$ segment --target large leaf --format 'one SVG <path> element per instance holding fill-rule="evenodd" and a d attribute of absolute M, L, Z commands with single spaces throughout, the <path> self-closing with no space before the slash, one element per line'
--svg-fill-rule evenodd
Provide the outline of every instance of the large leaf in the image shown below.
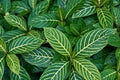
<path fill-rule="evenodd" d="M 88 57 L 93 55 L 94 54 L 95 54 L 104 48 L 107 44 L 107 40 L 109 36 L 115 33 L 115 30 L 113 29 L 97 29 L 92 31 L 91 31 L 87 33 L 83 36 L 82 36 L 78 42 L 77 43 L 75 48 L 75 52 L 77 52 L 75 55 L 75 57 L 79 56 L 83 56 Z"/>
<path fill-rule="evenodd" d="M 11 71 L 16 74 L 18 75 L 20 71 L 20 63 L 18 57 L 14 54 L 7 54 L 6 59 L 7 64 Z"/>
<path fill-rule="evenodd" d="M 9 11 L 11 7 L 11 0 L 2 0 L 2 2 L 3 6 L 2 4 L 4 13 L 10 12 Z"/>
<path fill-rule="evenodd" d="M 77 59 L 73 59 L 73 64 L 75 68 L 79 74 L 80 75 L 86 80 L 101 80 L 101 77 L 99 72 L 95 65 L 88 60 L 81 58 Z"/>
<path fill-rule="evenodd" d="M 22 31 L 18 30 L 10 30 L 12 31 L 5 32 L 2 37 L 5 41 L 7 43 L 11 42 L 11 41 L 24 35 L 26 34 Z"/>
<path fill-rule="evenodd" d="M 41 67 L 47 67 L 53 62 L 51 61 L 53 58 L 53 56 L 55 52 L 53 52 L 55 51 L 51 49 L 46 47 L 41 47 L 37 49 L 32 51 L 32 52 L 25 54 L 22 55 L 26 62 L 27 62 L 33 65 Z"/>
<path fill-rule="evenodd" d="M 68 70 L 69 62 L 58 62 L 51 65 L 51 66 L 46 69 L 40 78 L 40 80 L 64 80 L 66 77 Z"/>
<path fill-rule="evenodd" d="M 9 14 L 5 16 L 4 16 L 7 22 L 11 25 L 15 27 L 17 27 L 22 30 L 27 31 L 27 27 L 26 23 L 24 19 L 19 17 L 15 15 L 11 15 Z"/>
<path fill-rule="evenodd" d="M 65 8 L 65 19 L 72 15 L 78 8 L 79 10 L 79 7 L 83 4 L 84 0 L 68 0 Z"/>
<path fill-rule="evenodd" d="M 0 37 L 0 51 L 7 53 L 6 52 L 6 45 L 3 39 Z"/>
<path fill-rule="evenodd" d="M 37 0 L 28 0 L 30 7 L 33 8 L 36 6 L 37 2 Z"/>
<path fill-rule="evenodd" d="M 73 68 L 72 71 L 69 77 L 69 80 L 84 80 L 77 72 L 77 70 L 76 72 Z"/>
<path fill-rule="evenodd" d="M 9 49 L 9 53 L 16 54 L 29 52 L 37 48 L 41 45 L 43 41 L 41 39 L 41 41 L 37 38 L 30 36 L 25 36 L 18 38 L 12 41 L 9 46 L 8 49 Z"/>
<path fill-rule="evenodd" d="M 0 80 L 2 80 L 2 79 L 4 72 L 5 61 L 4 58 L 5 60 L 5 55 L 2 53 L 0 53 Z"/>
<path fill-rule="evenodd" d="M 55 15 L 56 14 L 43 14 L 33 17 L 29 23 L 29 25 L 37 28 L 50 27 L 55 27 L 59 21 Z"/>
<path fill-rule="evenodd" d="M 113 12 L 115 23 L 117 26 L 120 26 L 120 12 L 119 8 L 114 7 L 113 10 Z"/>
<path fill-rule="evenodd" d="M 106 69 L 101 72 L 102 80 L 115 80 L 117 75 L 115 70 L 113 69 Z"/>
<path fill-rule="evenodd" d="M 22 67 L 20 67 L 20 71 L 19 75 L 14 74 L 16 73 L 11 72 L 10 77 L 11 80 L 31 80 L 29 75 L 26 70 Z"/>
<path fill-rule="evenodd" d="M 97 11 L 97 16 L 102 27 L 103 28 L 112 28 L 113 26 L 113 18 L 111 14 L 108 9 L 104 8 L 98 8 Z"/>
<path fill-rule="evenodd" d="M 80 8 L 81 9 L 76 11 L 78 12 L 75 12 L 72 16 L 72 18 L 76 18 L 88 16 L 93 14 L 96 13 L 96 7 L 91 0 L 90 1 L 86 0 L 85 4 Z"/>
<path fill-rule="evenodd" d="M 52 28 L 44 28 L 44 32 L 45 36 L 47 39 L 47 40 L 52 47 L 58 52 L 63 55 L 68 56 L 69 55 L 70 57 L 71 49 L 72 51 L 71 45 L 67 37 L 60 31 L 56 29 Z"/>

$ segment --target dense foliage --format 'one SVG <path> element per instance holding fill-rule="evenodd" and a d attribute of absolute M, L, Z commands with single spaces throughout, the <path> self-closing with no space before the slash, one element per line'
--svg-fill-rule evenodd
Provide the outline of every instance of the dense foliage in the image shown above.
<path fill-rule="evenodd" d="M 120 31 L 120 0 L 0 0 L 0 80 L 120 80 L 120 35 L 119 37 Z"/>

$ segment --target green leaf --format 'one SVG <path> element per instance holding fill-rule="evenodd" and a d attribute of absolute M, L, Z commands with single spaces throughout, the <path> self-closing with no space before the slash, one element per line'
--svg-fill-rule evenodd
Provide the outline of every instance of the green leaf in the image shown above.
<path fill-rule="evenodd" d="M 59 21 L 55 15 L 56 14 L 44 14 L 40 15 L 33 17 L 29 23 L 29 25 L 34 27 L 37 28 L 50 27 L 55 27 Z"/>
<path fill-rule="evenodd" d="M 30 13 L 30 8 L 28 4 L 23 1 L 13 1 L 12 4 L 12 12 L 17 13 L 23 16 L 24 15 L 28 13 L 29 11 Z"/>
<path fill-rule="evenodd" d="M 5 54 L 1 53 L 0 54 L 0 80 L 2 80 L 2 79 L 4 72 L 5 60 L 4 61 L 5 57 Z"/>
<path fill-rule="evenodd" d="M 2 37 L 5 41 L 7 43 L 11 42 L 11 41 L 16 39 L 17 38 L 21 37 L 22 36 L 26 34 L 22 31 L 20 30 L 10 30 L 12 31 L 8 31 L 4 33 Z"/>
<path fill-rule="evenodd" d="M 118 26 L 120 26 L 120 12 L 119 8 L 114 7 L 112 10 L 113 12 L 115 24 Z"/>
<path fill-rule="evenodd" d="M 62 55 L 68 56 L 69 54 L 69 57 L 72 50 L 71 45 L 67 37 L 60 31 L 56 29 L 52 28 L 44 28 L 44 32 L 45 36 L 47 39 L 47 40 L 52 47 L 59 53 Z"/>
<path fill-rule="evenodd" d="M 77 72 L 77 70 L 76 72 L 73 68 L 72 71 L 69 77 L 69 80 L 84 80 Z"/>
<path fill-rule="evenodd" d="M 19 17 L 15 15 L 11 15 L 9 14 L 5 16 L 4 15 L 5 20 L 11 25 L 15 27 L 17 27 L 22 30 L 25 31 L 27 31 L 27 27 L 26 23 L 24 19 Z"/>
<path fill-rule="evenodd" d="M 89 57 L 95 54 L 103 49 L 107 44 L 107 40 L 109 36 L 115 33 L 115 30 L 113 29 L 108 29 L 110 28 L 106 29 L 99 29 L 93 30 L 87 33 L 83 36 L 82 36 L 78 42 L 77 43 L 74 51 L 78 53 L 75 54 L 75 58 L 76 57 L 80 56 Z"/>
<path fill-rule="evenodd" d="M 7 54 L 6 59 L 7 64 L 11 71 L 16 74 L 19 75 L 20 69 L 20 63 L 18 57 L 14 54 Z"/>
<path fill-rule="evenodd" d="M 83 4 L 84 0 L 68 0 L 65 8 L 65 19 L 72 15 L 78 8 L 79 10 L 79 7 Z"/>
<path fill-rule="evenodd" d="M 68 72 L 68 70 L 69 62 L 58 62 L 53 64 L 45 70 L 39 80 L 59 80 L 57 79 L 61 80 L 64 80 L 65 79 Z"/>
<path fill-rule="evenodd" d="M 28 0 L 28 2 L 31 8 L 34 8 L 36 6 L 37 2 L 37 0 Z"/>
<path fill-rule="evenodd" d="M 115 80 L 117 75 L 115 70 L 113 69 L 106 69 L 101 72 L 102 80 Z"/>
<path fill-rule="evenodd" d="M 93 0 L 94 4 L 98 6 L 99 7 L 103 6 L 103 5 L 109 1 L 110 0 Z"/>
<path fill-rule="evenodd" d="M 111 14 L 108 9 L 104 8 L 98 8 L 97 11 L 97 16 L 102 27 L 103 28 L 113 28 L 113 18 Z"/>
<path fill-rule="evenodd" d="M 79 74 L 80 75 L 86 80 L 101 80 L 101 77 L 99 72 L 95 65 L 88 60 L 81 58 L 77 59 L 73 59 L 73 64 L 76 70 Z"/>
<path fill-rule="evenodd" d="M 3 10 L 5 14 L 10 11 L 11 5 L 11 0 L 2 0 L 3 8 Z"/>
<path fill-rule="evenodd" d="M 22 67 L 20 67 L 20 70 L 19 75 L 14 74 L 16 73 L 11 72 L 10 76 L 10 80 L 31 80 L 29 75 L 26 70 Z"/>
<path fill-rule="evenodd" d="M 120 48 L 117 48 L 115 54 L 117 60 L 120 60 Z"/>
<path fill-rule="evenodd" d="M 37 49 L 32 51 L 32 52 L 25 54 L 22 55 L 22 56 L 26 62 L 27 62 L 33 65 L 40 67 L 48 67 L 52 62 L 52 60 L 54 56 L 53 56 L 55 52 L 53 52 L 55 51 L 50 48 L 45 47 L 41 47 Z"/>
<path fill-rule="evenodd" d="M 0 51 L 1 51 L 5 53 L 6 53 L 6 45 L 3 39 L 0 37 Z"/>
<path fill-rule="evenodd" d="M 93 14 L 96 13 L 96 7 L 93 3 L 92 1 L 86 1 L 84 5 L 72 15 L 72 19 L 73 18 L 85 17 Z"/>
<path fill-rule="evenodd" d="M 0 36 L 2 36 L 5 32 L 2 26 L 0 26 Z"/>
<path fill-rule="evenodd" d="M 9 49 L 9 53 L 16 54 L 20 54 L 29 52 L 37 48 L 41 45 L 43 41 L 39 41 L 39 39 L 31 36 L 25 36 L 18 38 L 12 41 L 9 46 L 8 49 Z"/>

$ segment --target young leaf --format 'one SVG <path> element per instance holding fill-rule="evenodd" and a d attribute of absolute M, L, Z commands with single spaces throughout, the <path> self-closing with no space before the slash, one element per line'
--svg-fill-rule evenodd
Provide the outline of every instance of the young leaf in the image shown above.
<path fill-rule="evenodd" d="M 72 15 L 78 8 L 79 10 L 79 7 L 83 4 L 84 0 L 68 0 L 65 8 L 65 19 Z"/>
<path fill-rule="evenodd" d="M 0 54 L 0 80 L 2 80 L 2 79 L 4 72 L 5 60 L 4 61 L 5 57 L 5 54 L 1 53 Z"/>
<path fill-rule="evenodd" d="M 36 6 L 37 2 L 37 0 L 28 0 L 30 7 L 33 8 Z"/>
<path fill-rule="evenodd" d="M 98 8 L 97 11 L 97 16 L 102 27 L 105 28 L 113 28 L 113 18 L 111 14 L 108 9 L 104 8 Z"/>
<path fill-rule="evenodd" d="M 105 69 L 105 70 L 101 72 L 102 80 L 115 80 L 117 75 L 115 70 L 113 69 Z"/>
<path fill-rule="evenodd" d="M 31 36 L 24 36 L 19 38 L 18 38 L 12 41 L 9 46 L 8 49 L 9 49 L 9 53 L 16 54 L 26 53 L 31 51 L 37 48 L 41 45 L 43 41 L 41 40 L 40 42 L 39 39 Z"/>
<path fill-rule="evenodd" d="M 64 80 L 66 77 L 68 70 L 69 62 L 58 62 L 51 65 L 51 66 L 47 68 L 41 76 L 39 80 L 59 80 L 57 79 L 61 80 Z"/>
<path fill-rule="evenodd" d="M 20 30 L 10 30 L 12 31 L 5 32 L 2 37 L 5 41 L 7 43 L 11 42 L 11 41 L 24 35 L 26 34 L 22 31 Z"/>
<path fill-rule="evenodd" d="M 11 71 L 18 75 L 19 75 L 20 69 L 20 63 L 18 57 L 14 54 L 7 54 L 6 59 L 7 64 Z"/>
<path fill-rule="evenodd" d="M 84 80 L 77 72 L 77 70 L 76 72 L 73 68 L 72 71 L 69 77 L 69 80 Z"/>
<path fill-rule="evenodd" d="M 11 72 L 10 76 L 10 80 L 31 80 L 29 75 L 26 70 L 22 67 L 20 67 L 20 70 L 19 75 L 14 74 L 16 73 Z"/>
<path fill-rule="evenodd" d="M 53 62 L 51 61 L 53 58 L 53 56 L 55 52 L 53 52 L 55 51 L 51 49 L 46 47 L 41 47 L 37 49 L 32 51 L 32 52 L 25 54 L 22 55 L 22 56 L 26 62 L 27 62 L 33 65 L 40 67 L 47 67 Z"/>
<path fill-rule="evenodd" d="M 119 8 L 114 7 L 112 11 L 113 11 L 113 12 L 115 23 L 117 26 L 120 26 L 120 12 Z"/>
<path fill-rule="evenodd" d="M 80 75 L 86 80 L 101 80 L 101 77 L 99 72 L 95 65 L 88 60 L 81 58 L 77 59 L 73 59 L 73 64 L 76 70 L 79 74 Z"/>
<path fill-rule="evenodd" d="M 91 55 L 95 54 L 104 48 L 107 44 L 107 40 L 109 36 L 115 33 L 115 30 L 113 29 L 95 29 L 97 30 L 93 30 L 87 33 L 83 36 L 82 36 L 78 42 L 77 43 L 74 51 L 78 53 L 75 54 L 75 57 L 81 56 L 88 57 L 93 56 Z"/>
<path fill-rule="evenodd" d="M 0 51 L 7 53 L 6 52 L 6 45 L 3 39 L 0 37 Z"/>
<path fill-rule="evenodd" d="M 11 7 L 11 0 L 2 0 L 3 8 L 4 13 L 5 13 L 6 15 L 7 11 L 8 13 Z"/>
<path fill-rule="evenodd" d="M 77 12 L 75 12 L 72 16 L 72 18 L 76 18 L 88 16 L 93 14 L 96 13 L 96 6 L 92 3 L 94 2 L 90 1 L 87 0 L 84 4 L 80 9 L 81 10 L 77 10 Z"/>
<path fill-rule="evenodd" d="M 4 16 L 6 21 L 11 25 L 15 27 L 17 27 L 22 30 L 25 31 L 27 31 L 27 26 L 25 20 L 15 15 L 11 15 L 9 14 L 5 16 Z"/>
<path fill-rule="evenodd" d="M 55 15 L 56 14 L 41 14 L 43 15 L 39 15 L 32 18 L 31 19 L 29 23 L 29 25 L 34 27 L 37 28 L 50 27 L 55 27 L 59 21 Z"/>
<path fill-rule="evenodd" d="M 56 29 L 52 28 L 44 28 L 44 32 L 45 36 L 47 39 L 47 40 L 52 47 L 59 53 L 62 55 L 69 56 L 70 56 L 70 54 L 72 50 L 71 45 L 67 37 L 60 31 Z"/>

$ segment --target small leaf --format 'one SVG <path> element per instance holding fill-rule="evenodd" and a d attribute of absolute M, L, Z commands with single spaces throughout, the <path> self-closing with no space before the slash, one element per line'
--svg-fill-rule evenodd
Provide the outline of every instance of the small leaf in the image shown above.
<path fill-rule="evenodd" d="M 97 16 L 102 27 L 103 28 L 113 28 L 113 18 L 111 14 L 108 10 L 109 9 L 103 8 L 98 8 L 97 11 Z"/>
<path fill-rule="evenodd" d="M 95 65 L 88 60 L 81 58 L 77 59 L 73 59 L 73 64 L 76 70 L 79 74 L 80 75 L 86 80 L 101 80 L 101 77 L 99 72 Z"/>
<path fill-rule="evenodd" d="M 11 0 L 2 0 L 3 8 L 3 10 L 5 14 L 10 11 L 11 5 Z"/>
<path fill-rule="evenodd" d="M 41 47 L 37 49 L 32 51 L 32 52 L 25 54 L 22 55 L 22 56 L 26 62 L 27 62 L 33 65 L 40 67 L 48 67 L 52 62 L 53 56 L 55 52 L 53 52 L 55 51 L 51 49 L 46 47 Z"/>
<path fill-rule="evenodd" d="M 2 26 L 0 26 L 0 36 L 2 36 L 5 32 Z"/>
<path fill-rule="evenodd" d="M 68 0 L 65 8 L 65 19 L 72 15 L 78 8 L 79 10 L 79 7 L 83 4 L 84 0 Z"/>
<path fill-rule="evenodd" d="M 61 80 L 64 80 L 65 79 L 68 72 L 68 70 L 69 62 L 58 62 L 53 64 L 45 70 L 39 80 L 59 80 L 57 79 Z"/>
<path fill-rule="evenodd" d="M 30 7 L 33 8 L 36 6 L 37 2 L 37 0 L 28 0 Z"/>
<path fill-rule="evenodd" d="M 0 51 L 7 53 L 6 52 L 6 44 L 2 38 L 0 36 Z"/>
<path fill-rule="evenodd" d="M 8 49 L 9 49 L 9 53 L 16 54 L 20 54 L 29 52 L 37 48 L 41 45 L 43 41 L 39 41 L 39 39 L 31 36 L 25 36 L 18 38 L 12 41 L 9 46 Z"/>
<path fill-rule="evenodd" d="M 20 63 L 18 57 L 14 54 L 7 54 L 6 59 L 7 64 L 11 71 L 18 75 L 19 75 L 20 69 Z"/>
<path fill-rule="evenodd" d="M 2 79 L 4 72 L 5 60 L 5 54 L 1 53 L 0 54 L 0 80 L 2 80 Z"/>
<path fill-rule="evenodd" d="M 117 48 L 115 54 L 117 60 L 120 60 L 120 48 Z"/>
<path fill-rule="evenodd" d="M 22 67 L 20 67 L 20 70 L 19 75 L 14 74 L 16 73 L 11 72 L 10 76 L 10 80 L 31 80 L 29 75 L 26 70 Z"/>
<path fill-rule="evenodd" d="M 55 15 L 53 14 L 41 14 L 43 15 L 39 15 L 34 17 L 30 20 L 29 25 L 34 27 L 37 28 L 50 27 L 55 27 L 59 21 Z"/>
<path fill-rule="evenodd" d="M 52 47 L 58 52 L 62 55 L 68 56 L 69 55 L 70 57 L 71 49 L 72 51 L 71 45 L 67 37 L 60 31 L 56 29 L 52 28 L 44 28 L 44 32 L 45 36 L 47 39 L 47 40 Z"/>
<path fill-rule="evenodd" d="M 6 21 L 11 25 L 15 27 L 17 27 L 22 30 L 27 31 L 27 26 L 25 20 L 15 15 L 11 15 L 9 14 L 5 16 L 4 16 Z"/>
<path fill-rule="evenodd" d="M 106 69 L 101 72 L 102 80 L 115 80 L 117 75 L 115 70 L 113 69 Z"/>
<path fill-rule="evenodd" d="M 86 1 L 83 6 L 72 15 L 72 18 L 76 18 L 88 16 L 93 14 L 96 13 L 96 7 L 93 3 L 92 1 Z"/>
<path fill-rule="evenodd" d="M 115 30 L 113 29 L 95 29 L 97 30 L 93 30 L 87 33 L 83 36 L 82 36 L 78 42 L 77 43 L 74 51 L 78 53 L 75 54 L 75 57 L 81 56 L 88 57 L 93 56 L 91 55 L 95 54 L 104 48 L 107 44 L 107 40 L 109 36 L 115 33 Z"/>

